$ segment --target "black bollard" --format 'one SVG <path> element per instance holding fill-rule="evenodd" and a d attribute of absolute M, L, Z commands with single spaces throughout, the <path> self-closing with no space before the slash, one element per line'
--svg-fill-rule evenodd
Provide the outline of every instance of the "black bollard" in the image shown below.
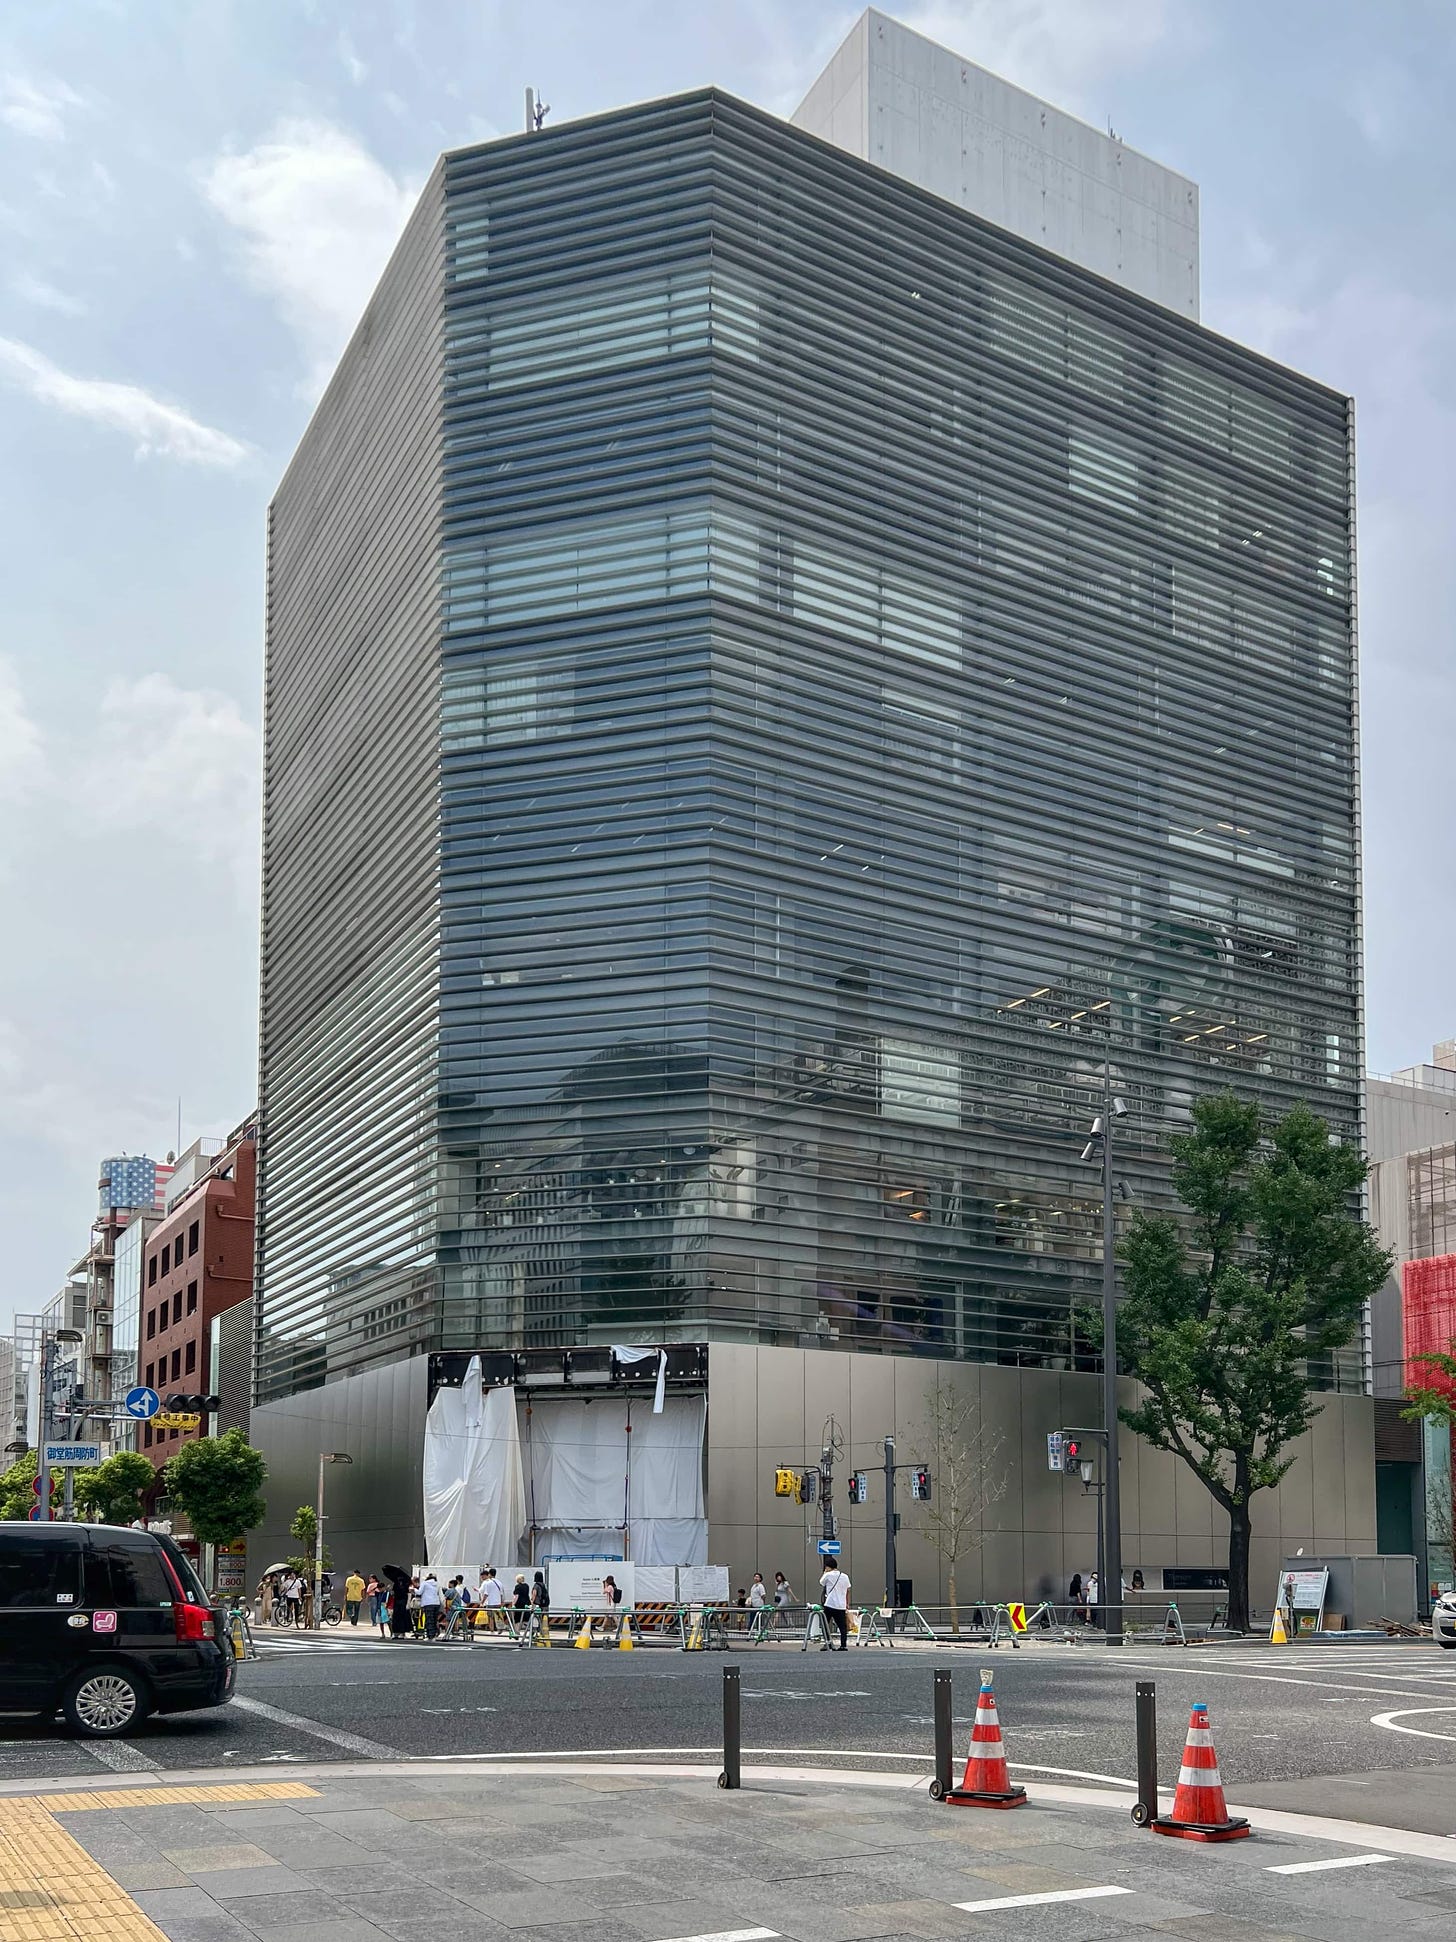
<path fill-rule="evenodd" d="M 724 1766 L 718 1781 L 719 1787 L 725 1789 L 741 1789 L 741 1707 L 740 1674 L 738 1666 L 725 1666 L 723 1673 L 723 1718 Z"/>
<path fill-rule="evenodd" d="M 1155 1682 L 1140 1681 L 1135 1684 L 1137 1775 L 1138 1799 L 1130 1814 L 1138 1827 L 1147 1827 L 1158 1815 L 1158 1763 Z"/>
<path fill-rule="evenodd" d="M 954 1787 L 953 1755 L 952 1675 L 948 1668 L 934 1670 L 933 1707 L 935 1746 L 935 1776 L 928 1791 L 934 1800 L 943 1800 Z"/>

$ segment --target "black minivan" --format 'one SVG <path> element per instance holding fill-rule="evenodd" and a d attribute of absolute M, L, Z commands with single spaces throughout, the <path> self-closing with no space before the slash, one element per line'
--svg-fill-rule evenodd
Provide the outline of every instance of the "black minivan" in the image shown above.
<path fill-rule="evenodd" d="M 151 1714 L 206 1708 L 224 1704 L 233 1695 L 234 1657 L 216 1640 L 214 1611 L 191 1564 L 170 1539 L 132 1528 L 62 1523 L 0 1521 L 0 1713 L 51 1717 L 60 1708 L 73 1732 L 90 1737 L 115 1737 L 138 1725 Z"/>

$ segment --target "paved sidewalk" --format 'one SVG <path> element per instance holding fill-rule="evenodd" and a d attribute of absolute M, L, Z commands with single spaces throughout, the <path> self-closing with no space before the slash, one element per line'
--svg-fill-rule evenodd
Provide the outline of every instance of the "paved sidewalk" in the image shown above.
<path fill-rule="evenodd" d="M 367 1942 L 367 1938 L 552 1936 L 574 1942 L 771 1942 L 871 1942 L 872 1938 L 1072 1937 L 1171 1936 L 1194 1942 L 1274 1942 L 1274 1938 L 1451 1938 L 1456 1920 L 1456 1865 L 1279 1831 L 1215 1849 L 1134 1830 L 1125 1805 L 1046 1799 L 1009 1814 L 932 1804 L 921 1782 L 798 1772 L 746 1773 L 742 1792 L 720 1792 L 711 1772 L 651 1774 L 575 1769 L 566 1775 L 411 1767 L 383 1772 L 293 1771 L 288 1778 L 44 1793 L 0 1799 L 0 1942 Z"/>

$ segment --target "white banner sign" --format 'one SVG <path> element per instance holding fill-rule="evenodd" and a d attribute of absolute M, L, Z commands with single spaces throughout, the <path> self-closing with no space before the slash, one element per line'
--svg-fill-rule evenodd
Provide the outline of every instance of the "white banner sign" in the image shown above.
<path fill-rule="evenodd" d="M 622 1607 L 632 1607 L 636 1593 L 636 1569 L 632 1563 L 619 1560 L 553 1560 L 546 1569 L 551 1607 L 554 1611 L 578 1610 L 590 1613 L 608 1613 L 619 1609 L 603 1582 L 609 1575 L 622 1593 Z"/>
<path fill-rule="evenodd" d="M 711 1565 L 701 1566 L 681 1566 L 678 1570 L 678 1598 L 682 1604 L 712 1603 L 726 1606 L 729 1601 L 729 1576 L 727 1566 Z"/>
<path fill-rule="evenodd" d="M 658 1603 L 671 1605 L 677 1601 L 677 1566 L 654 1566 L 637 1564 L 634 1568 L 635 1594 L 634 1602 L 641 1604 Z"/>

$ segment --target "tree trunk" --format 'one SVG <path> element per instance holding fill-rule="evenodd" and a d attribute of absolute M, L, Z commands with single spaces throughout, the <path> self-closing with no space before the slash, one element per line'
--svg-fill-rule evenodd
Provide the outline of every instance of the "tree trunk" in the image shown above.
<path fill-rule="evenodd" d="M 957 1595 L 955 1567 L 953 1561 L 948 1568 L 948 1589 L 951 1619 L 951 1629 L 953 1633 L 959 1633 Z"/>
<path fill-rule="evenodd" d="M 1233 1631 L 1249 1630 L 1249 1569 L 1251 1530 L 1251 1517 L 1246 1493 L 1230 1510 L 1228 1626 Z"/>

